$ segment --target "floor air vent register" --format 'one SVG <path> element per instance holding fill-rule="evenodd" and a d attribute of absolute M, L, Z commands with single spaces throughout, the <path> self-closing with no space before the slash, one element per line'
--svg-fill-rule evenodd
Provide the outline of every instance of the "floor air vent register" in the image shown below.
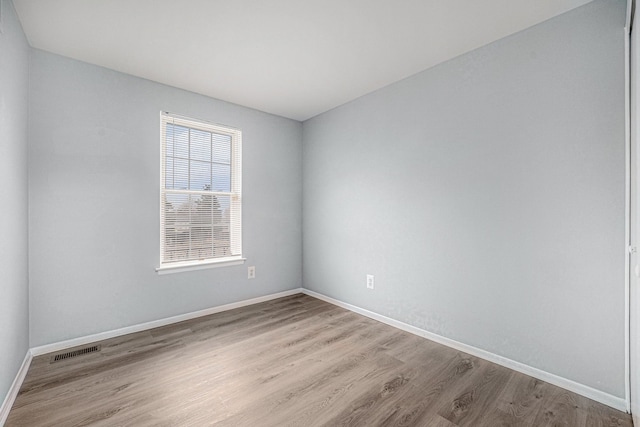
<path fill-rule="evenodd" d="M 50 363 L 58 362 L 59 361 L 80 356 L 91 353 L 98 352 L 101 350 L 101 345 L 95 345 L 83 348 L 58 354 L 52 357 Z"/>

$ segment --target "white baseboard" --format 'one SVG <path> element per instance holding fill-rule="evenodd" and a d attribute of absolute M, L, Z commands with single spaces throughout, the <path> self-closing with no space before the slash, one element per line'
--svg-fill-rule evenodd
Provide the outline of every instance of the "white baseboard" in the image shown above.
<path fill-rule="evenodd" d="M 376 313 L 335 299 L 307 289 L 302 289 L 303 293 L 381 322 L 416 335 L 497 364 L 522 373 L 581 395 L 626 413 L 627 407 L 625 398 L 620 398 L 585 385 L 530 366 L 498 355 L 430 332 L 402 322 Z"/>
<path fill-rule="evenodd" d="M 281 292 L 228 304 L 157 320 L 113 330 L 67 340 L 60 342 L 48 344 L 32 348 L 31 352 L 33 356 L 37 356 L 48 353 L 55 352 L 73 347 L 80 346 L 107 339 L 164 326 L 171 324 L 238 308 L 271 300 L 296 294 L 302 293 L 302 287 L 290 290 Z"/>
<path fill-rule="evenodd" d="M 30 350 L 27 350 L 24 360 L 14 379 L 0 408 L 0 426 L 4 426 L 10 411 L 28 371 L 33 356 Z"/>

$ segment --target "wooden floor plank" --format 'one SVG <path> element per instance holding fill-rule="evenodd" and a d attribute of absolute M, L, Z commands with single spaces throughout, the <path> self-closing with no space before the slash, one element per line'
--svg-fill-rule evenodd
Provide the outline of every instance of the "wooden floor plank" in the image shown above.
<path fill-rule="evenodd" d="M 536 426 L 632 426 L 629 415 L 541 381 L 372 320 L 311 297 L 300 294 L 98 342 L 101 351 L 51 363 L 51 354 L 35 357 L 7 420 L 7 426 L 276 426 Z"/>

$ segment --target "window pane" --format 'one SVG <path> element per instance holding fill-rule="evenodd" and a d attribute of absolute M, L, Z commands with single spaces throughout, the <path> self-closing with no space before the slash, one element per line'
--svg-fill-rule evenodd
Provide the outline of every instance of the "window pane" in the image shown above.
<path fill-rule="evenodd" d="M 213 255 L 212 236 L 212 226 L 195 226 L 191 228 L 191 259 L 202 259 L 209 258 Z"/>
<path fill-rule="evenodd" d="M 198 160 L 210 162 L 211 160 L 211 134 L 212 133 L 195 129 L 191 129 L 190 150 L 190 158 L 193 160 Z"/>
<path fill-rule="evenodd" d="M 218 196 L 216 201 L 218 206 L 214 206 L 213 215 L 213 246 L 215 256 L 231 256 L 230 245 L 230 209 L 231 196 Z"/>
<path fill-rule="evenodd" d="M 213 196 L 212 201 L 212 220 L 213 224 L 220 225 L 223 221 L 223 208 L 222 206 L 226 201 L 229 197 L 227 196 Z"/>
<path fill-rule="evenodd" d="M 189 165 L 188 160 L 178 159 L 180 158 L 174 158 L 173 162 L 174 170 L 173 178 L 174 180 L 174 184 L 173 189 L 187 189 L 189 180 Z"/>
<path fill-rule="evenodd" d="M 174 125 L 169 123 L 167 123 L 165 129 L 165 136 L 166 140 L 165 151 L 167 156 L 172 156 L 174 155 L 173 150 L 174 140 L 173 142 L 174 136 Z"/>
<path fill-rule="evenodd" d="M 165 220 L 164 227 L 165 239 L 164 243 L 165 247 L 165 257 L 166 261 L 176 261 L 188 259 L 189 253 L 190 227 L 189 228 L 190 216 L 190 204 L 189 195 L 175 194 L 166 194 L 164 206 L 165 214 Z"/>
<path fill-rule="evenodd" d="M 231 186 L 231 167 L 228 165 L 214 163 L 212 166 L 213 172 L 213 190 L 216 191 L 226 192 L 230 192 Z"/>
<path fill-rule="evenodd" d="M 217 206 L 214 206 L 214 211 L 213 215 L 214 219 L 214 225 L 229 224 L 230 220 L 230 214 L 231 196 L 219 195 L 216 198 Z"/>
<path fill-rule="evenodd" d="M 166 157 L 165 168 L 165 188 L 170 189 L 174 189 L 173 178 L 174 180 L 174 171 L 173 158 L 171 157 Z"/>
<path fill-rule="evenodd" d="M 214 226 L 213 231 L 213 248 L 214 256 L 221 257 L 228 256 L 232 255 L 230 249 L 230 238 L 229 227 Z"/>
<path fill-rule="evenodd" d="M 211 163 L 207 162 L 195 161 L 192 160 L 190 163 L 190 183 L 189 190 L 202 190 L 211 191 Z"/>
<path fill-rule="evenodd" d="M 190 221 L 190 196 L 185 194 L 165 194 L 165 224 L 178 227 L 182 225 L 188 225 Z"/>
<path fill-rule="evenodd" d="M 211 224 L 212 220 L 212 212 L 213 200 L 214 196 L 209 194 L 198 196 L 192 196 L 194 199 L 194 208 L 192 214 L 192 224 Z"/>
<path fill-rule="evenodd" d="M 185 127 L 179 126 L 174 126 L 173 130 L 174 148 L 174 157 L 188 158 L 189 152 L 189 129 Z"/>
<path fill-rule="evenodd" d="M 213 133 L 213 160 L 214 162 L 230 164 L 231 160 L 231 137 L 227 135 Z"/>

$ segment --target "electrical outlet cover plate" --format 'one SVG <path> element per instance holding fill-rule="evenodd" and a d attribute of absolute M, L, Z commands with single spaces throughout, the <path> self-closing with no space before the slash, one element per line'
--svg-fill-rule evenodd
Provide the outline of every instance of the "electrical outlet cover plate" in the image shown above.
<path fill-rule="evenodd" d="M 374 276 L 369 274 L 366 276 L 367 282 L 366 280 L 367 288 L 370 289 L 374 289 Z"/>

